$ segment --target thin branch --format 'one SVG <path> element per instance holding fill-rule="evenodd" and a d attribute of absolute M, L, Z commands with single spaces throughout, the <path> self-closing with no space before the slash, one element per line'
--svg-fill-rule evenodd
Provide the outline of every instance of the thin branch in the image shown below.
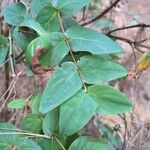
<path fill-rule="evenodd" d="M 137 130 L 136 134 L 134 136 L 130 142 L 129 141 L 129 145 L 133 145 L 133 144 L 137 138 L 140 134 L 142 130 L 142 126 L 140 126 Z M 149 127 L 150 125 L 150 123 L 146 123 L 145 122 L 144 127 Z"/>
<path fill-rule="evenodd" d="M 65 37 L 65 41 L 69 49 L 70 54 L 72 58 L 78 69 L 78 73 L 81 80 L 83 86 L 85 90 L 86 92 L 87 90 L 86 85 L 85 84 L 80 73 L 80 69 L 77 64 L 77 62 L 74 56 L 72 51 L 73 51 L 68 39 L 66 38 Z M 59 22 L 61 27 L 62 32 L 64 33 L 65 31 L 62 20 L 60 14 L 60 13 L 59 11 L 57 15 L 58 15 Z"/>
<path fill-rule="evenodd" d="M 12 73 L 12 77 L 16 76 L 15 75 L 15 72 L 13 60 L 13 50 L 12 43 L 13 45 L 12 40 L 12 36 L 11 29 L 9 29 L 9 47 L 10 45 L 9 52 L 10 64 Z"/>
<path fill-rule="evenodd" d="M 2 101 L 9 91 L 13 86 L 16 79 L 13 79 L 12 83 L 11 83 L 3 95 L 1 96 L 0 101 Z"/>
<path fill-rule="evenodd" d="M 147 46 L 143 44 L 141 44 L 141 41 L 135 41 L 125 38 L 117 36 L 112 35 L 108 35 L 109 37 L 117 40 L 123 41 L 129 44 L 134 46 L 137 50 L 138 51 L 142 53 L 146 52 L 137 48 L 138 47 L 150 49 L 150 46 Z"/>
<path fill-rule="evenodd" d="M 62 150 L 66 150 L 66 149 L 60 141 L 54 136 L 54 138 L 58 144 L 59 144 L 62 149 Z"/>
<path fill-rule="evenodd" d="M 19 132 L 1 132 L 0 135 L 26 135 L 36 137 L 38 137 L 50 139 L 52 137 L 50 137 L 46 135 L 37 134 L 33 133 Z"/>
<path fill-rule="evenodd" d="M 9 93 L 5 100 L 4 101 L 0 109 L 0 113 L 1 113 L 5 106 L 5 105 L 7 102 L 11 94 L 12 93 L 16 83 L 17 83 L 19 76 L 24 72 L 22 71 L 17 74 L 19 75 L 16 75 L 16 76 L 12 83 L 9 87 L 9 89 L 7 89 L 7 90 L 0 99 L 0 102 L 2 100 L 7 93 L 9 91 Z M 9 90 L 10 89 L 10 92 Z"/>
<path fill-rule="evenodd" d="M 122 27 L 112 30 L 107 33 L 107 35 L 111 35 L 110 34 L 117 31 L 129 29 L 143 27 L 144 28 L 148 28 L 146 27 L 150 28 L 150 25 L 144 24 L 138 24 L 136 25 L 128 26 Z"/>
<path fill-rule="evenodd" d="M 141 44 L 136 43 L 135 45 L 139 47 L 146 48 L 146 49 L 150 49 L 150 46 L 148 46 Z"/>
<path fill-rule="evenodd" d="M 3 63 L 3 64 L 0 65 L 0 68 L 7 63 L 10 59 L 11 58 L 7 58 Z"/>
<path fill-rule="evenodd" d="M 18 63 L 22 60 L 24 59 L 24 52 L 22 52 L 16 57 L 15 58 L 16 62 Z"/>
<path fill-rule="evenodd" d="M 116 4 L 121 0 L 115 0 L 110 6 L 103 11 L 100 13 L 102 14 L 100 14 L 94 18 L 86 21 L 80 24 L 82 26 L 88 25 L 92 23 L 101 18 L 107 13 L 115 6 L 116 6 Z"/>
<path fill-rule="evenodd" d="M 123 143 L 122 150 L 125 150 L 126 149 L 126 145 L 127 139 L 126 141 L 127 138 L 128 126 L 125 114 L 123 114 L 123 117 L 125 128 L 124 140 Z"/>
<path fill-rule="evenodd" d="M 117 40 L 123 41 L 127 43 L 132 44 L 134 42 L 131 40 L 123 37 L 111 35 L 108 35 L 109 37 Z"/>
<path fill-rule="evenodd" d="M 69 51 L 73 60 L 76 65 L 77 63 L 72 52 L 72 49 L 68 40 L 69 39 L 65 39 L 67 46 L 68 44 L 69 50 Z M 62 33 L 65 33 L 65 31 L 62 20 L 60 14 L 60 12 L 58 12 L 58 16 L 59 22 L 61 27 Z"/>
<path fill-rule="evenodd" d="M 83 7 L 82 13 L 82 17 L 81 20 L 85 20 L 86 16 L 86 7 L 87 6 Z"/>

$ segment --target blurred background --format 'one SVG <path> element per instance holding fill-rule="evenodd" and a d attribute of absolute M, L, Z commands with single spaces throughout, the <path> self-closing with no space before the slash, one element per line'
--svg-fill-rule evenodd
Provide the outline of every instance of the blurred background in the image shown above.
<path fill-rule="evenodd" d="M 101 17 L 92 23 L 84 24 L 88 21 L 96 17 L 109 8 L 114 2 L 114 0 L 92 0 L 91 4 L 83 8 L 80 12 L 73 16 L 73 19 L 77 22 L 86 27 L 102 32 L 106 34 L 115 40 L 124 48 L 124 52 L 114 58 L 121 63 L 128 69 L 131 76 L 126 79 L 118 81 L 114 81 L 109 84 L 113 85 L 116 88 L 123 92 L 130 98 L 134 105 L 134 111 L 130 113 L 126 114 L 122 116 L 99 116 L 101 121 L 109 127 L 113 128 L 119 125 L 119 129 L 117 131 L 120 137 L 122 142 L 126 145 L 124 149 L 133 150 L 150 150 L 150 82 L 150 69 L 147 68 L 146 70 L 142 71 L 138 74 L 134 75 L 134 70 L 137 66 L 139 58 L 144 52 L 148 52 L 150 49 L 150 0 L 121 0 L 116 3 L 112 8 Z M 9 68 L 9 63 L 4 64 L 0 65 L 0 106 L 2 106 L 0 109 L 0 121 L 8 121 L 16 124 L 17 125 L 19 124 L 19 120 L 29 111 L 27 107 L 24 111 L 12 111 L 7 108 L 7 104 L 11 99 L 18 98 L 27 98 L 37 91 L 43 89 L 45 84 L 47 80 L 52 74 L 50 71 L 45 74 L 39 75 L 33 75 L 30 71 L 14 80 L 10 75 Z M 16 72 L 18 73 L 26 67 L 23 62 L 23 55 L 16 53 L 15 54 L 16 61 L 15 66 Z M 8 36 L 9 27 L 4 21 L 2 16 L 0 14 L 0 33 L 6 36 Z M 0 10 L 6 6 L 14 2 L 14 0 L 0 0 Z M 87 128 L 87 132 L 97 132 L 89 125 Z M 21 0 L 29 9 L 29 0 Z M 116 31 L 114 30 L 120 28 Z"/>

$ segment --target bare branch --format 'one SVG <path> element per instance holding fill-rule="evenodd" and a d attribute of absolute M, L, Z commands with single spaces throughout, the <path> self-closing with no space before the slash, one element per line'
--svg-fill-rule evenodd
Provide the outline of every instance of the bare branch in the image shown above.
<path fill-rule="evenodd" d="M 129 44 L 134 46 L 139 52 L 143 53 L 146 52 L 138 49 L 137 48 L 137 47 L 146 48 L 146 49 L 150 49 L 150 46 L 147 46 L 141 43 L 141 41 L 135 41 L 125 38 L 117 36 L 112 35 L 108 35 L 109 37 L 117 40 L 123 41 Z"/>
<path fill-rule="evenodd" d="M 122 27 L 112 30 L 107 33 L 107 35 L 111 35 L 110 34 L 117 31 L 129 29 L 142 27 L 145 28 L 150 27 L 150 25 L 144 24 L 138 24 L 136 25 L 128 26 Z"/>
<path fill-rule="evenodd" d="M 110 6 L 103 11 L 102 12 L 101 14 L 100 14 L 96 17 L 92 19 L 86 21 L 80 24 L 82 26 L 88 25 L 92 23 L 101 18 L 115 6 L 116 6 L 116 4 L 121 0 L 115 0 Z"/>

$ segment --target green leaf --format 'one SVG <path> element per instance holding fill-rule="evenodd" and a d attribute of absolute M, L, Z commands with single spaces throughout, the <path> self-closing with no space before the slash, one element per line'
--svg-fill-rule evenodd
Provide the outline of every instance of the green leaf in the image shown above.
<path fill-rule="evenodd" d="M 15 99 L 13 100 L 8 103 L 8 107 L 12 109 L 23 109 L 25 107 L 26 103 L 25 99 Z"/>
<path fill-rule="evenodd" d="M 14 146 L 16 142 L 19 136 L 20 135 L 16 135 L 12 133 L 18 130 L 14 125 L 7 123 L 0 123 L 0 149 L 3 150 L 11 150 L 13 146 L 13 144 Z M 2 134 L 4 133 L 10 133 L 8 134 Z"/>
<path fill-rule="evenodd" d="M 100 84 L 100 83 L 109 81 L 113 80 L 126 76 L 128 73 L 128 71 L 122 66 L 118 63 L 108 60 L 102 58 L 98 56 L 83 56 L 78 63 L 78 67 L 79 65 L 81 75 L 84 81 L 85 82 L 89 84 Z"/>
<path fill-rule="evenodd" d="M 56 142 L 54 138 L 50 139 L 39 138 L 35 141 L 38 143 L 38 146 L 39 144 L 42 149 L 43 150 L 61 150 L 61 149 L 60 145 Z"/>
<path fill-rule="evenodd" d="M 77 26 L 79 24 L 75 21 L 76 20 L 71 17 L 66 17 L 68 18 L 64 18 L 63 21 L 64 26 L 65 30 L 66 30 L 71 27 L 73 26 Z"/>
<path fill-rule="evenodd" d="M 6 58 L 8 51 L 9 48 L 8 48 L 6 36 L 5 38 L 1 33 L 0 36 L 0 65 L 2 65 Z"/>
<path fill-rule="evenodd" d="M 35 38 L 36 38 L 36 32 L 34 35 L 34 31 L 32 34 L 29 30 L 29 34 L 26 36 L 22 33 L 19 31 L 19 27 L 18 27 L 14 28 L 14 29 L 12 33 L 13 38 L 20 50 L 21 48 L 22 51 L 26 51 L 27 48 L 30 42 Z"/>
<path fill-rule="evenodd" d="M 65 144 L 66 149 L 69 149 L 70 146 L 73 142 L 75 140 L 79 137 L 79 133 L 78 132 L 70 136 L 67 136 L 66 139 L 66 146 Z"/>
<path fill-rule="evenodd" d="M 65 14 L 66 15 L 71 15 L 81 9 L 85 6 L 90 3 L 91 0 L 81 0 L 83 1 L 79 0 L 52 0 L 52 3 L 55 8 L 61 10 L 61 12 Z"/>
<path fill-rule="evenodd" d="M 39 112 L 40 102 L 42 97 L 42 93 L 37 93 L 37 94 L 31 97 L 31 101 L 33 101 L 32 104 L 32 113 L 36 115 L 39 115 L 41 113 Z"/>
<path fill-rule="evenodd" d="M 0 34 L 0 45 L 3 44 L 5 44 L 7 41 L 7 39 L 4 35 Z"/>
<path fill-rule="evenodd" d="M 20 32 L 19 31 L 18 26 L 16 29 L 15 27 L 12 34 L 13 38 L 17 44 L 18 47 L 23 51 L 24 51 L 28 48 L 27 47 L 29 44 L 28 38 L 23 34 Z"/>
<path fill-rule="evenodd" d="M 35 150 L 41 150 L 41 148 L 33 141 L 25 138 L 21 138 L 19 135 L 19 134 L 13 134 L 18 132 L 19 133 L 19 131 L 14 125 L 7 123 L 0 123 L 0 149 L 3 150 L 12 150 L 12 149 L 16 144 L 17 150 L 26 150 L 28 149 L 33 150 L 37 149 Z"/>
<path fill-rule="evenodd" d="M 110 39 L 110 38 L 103 34 L 99 32 L 79 26 L 75 26 L 70 28 L 65 32 L 66 35 L 69 39 L 71 46 L 74 52 L 81 51 L 87 51 L 93 54 L 103 54 L 116 53 L 122 51 L 122 49 L 120 45 L 119 45 L 115 42 Z"/>
<path fill-rule="evenodd" d="M 40 146 L 34 141 L 30 139 L 24 138 L 19 138 L 19 140 L 17 142 L 17 150 L 42 150 Z"/>
<path fill-rule="evenodd" d="M 46 6 L 50 6 L 51 4 L 50 0 L 32 0 L 31 3 L 31 12 L 34 19 L 41 10 L 43 8 Z"/>
<path fill-rule="evenodd" d="M 26 13 L 26 9 L 23 3 L 19 2 L 17 3 L 11 4 L 6 7 L 2 10 L 2 14 L 4 17 L 7 23 L 12 25 L 17 26 L 23 22 L 25 18 Z"/>
<path fill-rule="evenodd" d="M 55 132 L 58 128 L 59 116 L 59 110 L 57 109 L 55 109 L 47 113 L 45 117 L 42 125 L 44 134 L 49 136 Z"/>
<path fill-rule="evenodd" d="M 36 21 L 40 23 L 45 30 L 49 32 L 55 32 L 59 30 L 60 28 L 59 19 L 58 21 L 57 12 L 52 6 L 47 6 L 45 7 L 39 12 L 37 16 Z"/>
<path fill-rule="evenodd" d="M 71 145 L 69 149 L 70 150 L 110 150 L 109 147 L 109 145 L 101 140 L 97 140 L 87 136 L 83 136 L 79 138 L 74 141 Z"/>
<path fill-rule="evenodd" d="M 49 79 L 49 80 L 45 88 L 42 98 L 40 106 L 40 110 L 42 113 L 46 113 L 49 111 L 50 111 L 58 106 L 64 102 L 72 96 L 78 91 L 81 89 L 82 85 L 82 83 L 77 71 L 77 68 L 74 63 L 68 62 L 69 63 L 64 63 L 61 68 L 57 69 L 54 74 L 53 78 Z"/>
<path fill-rule="evenodd" d="M 32 114 L 28 114 L 26 117 L 25 116 L 21 122 L 21 129 L 29 131 L 35 133 L 40 133 L 40 132 L 42 129 L 42 119 L 40 118 L 36 115 Z"/>
<path fill-rule="evenodd" d="M 94 114 L 95 111 L 97 106 L 96 107 L 96 103 L 92 100 L 92 98 L 87 95 L 83 90 L 81 90 L 78 92 L 73 96 L 69 99 L 68 100 L 68 101 L 61 105 L 60 111 L 60 115 L 59 126 L 60 133 L 63 137 L 71 135 L 75 133 L 84 127 Z"/>
<path fill-rule="evenodd" d="M 102 137 L 106 137 L 106 138 L 112 146 L 116 149 L 121 149 L 122 142 L 120 137 L 118 133 L 116 132 L 110 127 L 106 125 L 101 124 L 99 129 L 100 133 L 100 134 Z"/>
<path fill-rule="evenodd" d="M 29 45 L 26 51 L 26 55 L 27 63 L 31 65 L 32 61 L 32 56 L 33 58 L 34 54 L 38 48 L 45 48 L 47 51 L 47 53 L 43 53 L 45 54 L 44 58 L 48 52 L 48 51 L 51 51 L 51 47 L 52 47 L 50 40 L 49 35 L 43 35 L 33 40 Z M 48 62 L 46 63 L 48 67 L 48 65 L 51 64 L 51 60 L 50 61 L 50 63 Z M 53 56 L 50 56 L 49 55 L 49 59 L 51 59 L 50 57 L 51 57 Z M 43 63 L 45 64 L 45 62 Z M 40 61 L 40 58 L 39 59 Z"/>
<path fill-rule="evenodd" d="M 0 45 L 0 64 L 1 66 L 4 62 L 6 58 L 8 51 L 8 47 L 7 46 L 3 46 L 1 47 Z"/>
<path fill-rule="evenodd" d="M 55 32 L 47 35 L 43 35 L 37 38 L 31 42 L 27 49 L 26 54 L 27 61 L 30 65 L 31 64 L 32 58 L 34 54 L 36 49 L 40 47 L 44 48 L 47 50 L 46 54 L 45 52 L 41 58 L 39 58 L 41 66 L 53 66 L 59 64 L 62 59 L 66 56 L 69 51 L 68 52 L 68 48 L 64 40 L 64 35 L 60 33 Z"/>
<path fill-rule="evenodd" d="M 13 145 L 12 145 L 5 143 L 0 143 L 0 149 L 3 150 L 12 150 Z"/>
<path fill-rule="evenodd" d="M 28 18 L 24 20 L 20 25 L 20 26 L 27 27 L 28 27 L 34 30 L 40 35 L 46 34 L 47 33 L 45 29 L 37 22 L 31 19 L 28 19 Z"/>
<path fill-rule="evenodd" d="M 96 112 L 102 114 L 118 114 L 126 112 L 131 110 L 132 109 L 132 105 L 128 98 L 122 93 L 121 93 L 117 90 L 112 87 L 111 87 L 107 85 L 94 85 L 90 87 L 89 86 L 88 93 L 93 99 L 97 104 L 98 107 L 97 108 Z"/>

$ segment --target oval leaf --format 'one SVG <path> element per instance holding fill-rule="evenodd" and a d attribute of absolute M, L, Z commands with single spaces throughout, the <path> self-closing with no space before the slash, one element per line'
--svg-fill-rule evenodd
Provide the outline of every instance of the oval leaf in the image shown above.
<path fill-rule="evenodd" d="M 33 20 L 27 18 L 28 19 L 26 19 L 20 24 L 21 25 L 19 26 L 28 27 L 36 31 L 39 35 L 46 34 L 47 33 L 43 27 L 37 22 Z"/>
<path fill-rule="evenodd" d="M 20 30 L 19 28 L 21 27 L 17 27 L 13 29 L 12 36 L 14 40 L 19 48 L 20 49 L 23 51 L 27 51 L 26 50 L 30 42 L 35 39 L 37 35 L 35 31 L 35 34 L 33 34 L 33 32 L 28 31 L 30 32 L 26 34 L 28 35 L 23 34 Z"/>
<path fill-rule="evenodd" d="M 7 23 L 13 25 L 17 26 L 23 22 L 25 18 L 26 13 L 26 9 L 23 3 L 20 2 L 18 3 L 11 4 L 4 8 L 2 12 L 2 14 L 4 17 Z"/>
<path fill-rule="evenodd" d="M 23 109 L 25 107 L 26 103 L 25 99 L 16 99 L 14 100 L 13 100 L 8 103 L 8 107 L 12 109 Z"/>
<path fill-rule="evenodd" d="M 47 6 L 45 7 L 39 12 L 37 16 L 36 21 L 40 23 L 45 30 L 49 32 L 55 32 L 59 30 L 60 26 L 59 21 L 57 15 L 57 11 L 51 6 Z"/>
<path fill-rule="evenodd" d="M 13 146 L 16 143 L 19 136 L 19 135 L 14 134 L 12 133 L 18 130 L 14 125 L 7 123 L 0 123 L 0 149 L 2 150 L 6 150 L 4 149 L 9 150 L 11 150 Z M 5 133 L 9 133 L 10 134 L 5 134 Z"/>
<path fill-rule="evenodd" d="M 81 137 L 77 139 L 73 142 L 69 148 L 69 150 L 110 150 L 110 146 L 106 143 L 105 143 L 101 140 L 97 140 L 90 137 L 84 136 L 82 137 Z"/>
<path fill-rule="evenodd" d="M 48 139 L 42 138 L 37 138 L 39 139 L 36 139 L 37 144 L 38 142 L 38 146 L 39 144 L 42 149 L 43 150 L 61 150 L 62 149 L 60 145 L 56 142 L 54 138 Z"/>
<path fill-rule="evenodd" d="M 122 142 L 121 139 L 120 135 L 119 135 L 117 131 L 115 135 L 114 132 L 114 128 L 111 128 L 113 127 L 109 124 L 110 125 L 105 125 L 101 123 L 101 125 L 99 127 L 99 131 L 101 136 L 104 137 L 102 136 L 106 137 L 107 141 L 113 146 L 115 150 L 121 149 Z"/>
<path fill-rule="evenodd" d="M 41 10 L 43 8 L 46 6 L 50 6 L 51 4 L 50 0 L 32 0 L 31 3 L 31 12 L 33 17 L 36 17 L 37 15 Z"/>
<path fill-rule="evenodd" d="M 49 79 L 49 80 L 45 88 L 42 98 L 40 106 L 40 109 L 41 113 L 46 113 L 49 111 L 50 111 L 58 106 L 64 102 L 72 96 L 78 91 L 81 89 L 82 85 L 82 83 L 77 71 L 77 67 L 73 63 L 69 62 L 68 63 L 64 63 L 61 68 L 60 68 L 56 70 L 53 78 Z"/>
<path fill-rule="evenodd" d="M 42 97 L 42 93 L 39 93 L 35 94 L 35 95 L 31 97 L 32 105 L 31 110 L 32 108 L 32 113 L 36 115 L 39 115 L 41 113 L 39 112 L 40 102 Z"/>
<path fill-rule="evenodd" d="M 60 133 L 63 137 L 71 135 L 75 133 L 84 127 L 88 122 L 94 114 L 95 111 L 97 106 L 96 107 L 96 103 L 92 100 L 92 98 L 87 95 L 83 90 L 81 90 L 78 92 L 73 96 L 69 99 L 68 100 L 68 101 L 61 105 L 60 111 L 60 115 L 59 126 Z"/>
<path fill-rule="evenodd" d="M 41 47 L 46 49 L 47 51 L 40 59 L 39 57 L 41 65 L 46 66 L 52 66 L 56 65 L 66 56 L 69 51 L 68 52 L 68 48 L 64 40 L 64 38 L 63 34 L 55 32 L 56 33 L 46 34 L 48 35 L 43 35 L 37 38 L 30 43 L 27 49 L 26 54 L 27 61 L 30 65 L 32 61 L 32 57 L 34 56 L 35 50 L 36 50 Z"/>
<path fill-rule="evenodd" d="M 81 75 L 84 81 L 85 82 L 89 84 L 100 84 L 100 83 L 109 81 L 113 80 L 126 76 L 128 73 L 126 69 L 118 63 L 108 60 L 102 58 L 98 56 L 83 56 L 78 63 L 78 67 L 79 65 Z"/>
<path fill-rule="evenodd" d="M 85 6 L 90 3 L 91 0 L 81 0 L 83 1 L 79 0 L 52 0 L 53 6 L 57 8 L 56 9 L 62 10 L 60 11 L 66 15 L 71 15 L 75 12 L 76 12 L 81 9 Z"/>
<path fill-rule="evenodd" d="M 8 48 L 9 50 L 7 43 L 8 45 L 7 40 L 8 39 L 1 34 L 0 35 L 0 65 L 2 65 L 6 58 L 8 52 Z"/>
<path fill-rule="evenodd" d="M 103 34 L 99 32 L 79 26 L 75 26 L 70 28 L 65 32 L 65 33 L 67 37 L 68 37 L 73 50 L 73 51 L 77 52 L 78 51 L 87 51 L 93 54 L 103 54 L 116 53 L 122 51 L 122 49 L 120 45 L 119 45 L 115 42 L 110 39 L 110 38 Z"/>
<path fill-rule="evenodd" d="M 20 138 L 17 142 L 16 146 L 17 144 L 17 150 L 42 150 L 40 146 L 34 141 L 30 139 L 24 138 Z"/>
<path fill-rule="evenodd" d="M 32 114 L 28 114 L 26 117 L 25 116 L 21 122 L 21 129 L 33 132 L 34 133 L 40 133 L 40 132 L 42 129 L 42 119 L 40 118 L 36 115 Z"/>
<path fill-rule="evenodd" d="M 44 134 L 49 136 L 50 135 L 55 131 L 58 129 L 59 115 L 59 110 L 57 109 L 55 109 L 47 113 L 44 119 L 42 126 Z"/>
<path fill-rule="evenodd" d="M 124 95 L 112 87 L 111 87 L 107 85 L 94 85 L 90 87 L 89 86 L 88 93 L 95 101 L 96 102 L 98 107 L 97 108 L 96 112 L 102 114 L 118 114 L 126 112 L 131 110 L 132 109 L 132 105 L 128 98 Z"/>

